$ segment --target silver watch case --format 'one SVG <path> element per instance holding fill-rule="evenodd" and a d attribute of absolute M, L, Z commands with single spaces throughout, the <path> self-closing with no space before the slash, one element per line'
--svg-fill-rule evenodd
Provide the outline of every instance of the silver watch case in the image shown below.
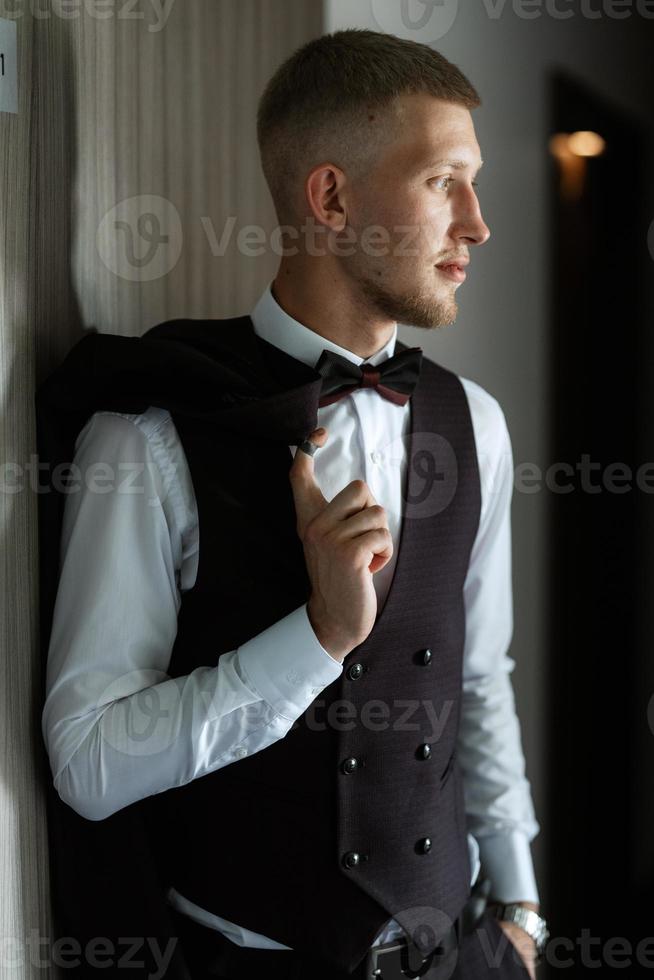
<path fill-rule="evenodd" d="M 535 911 L 518 904 L 508 904 L 490 905 L 489 909 L 498 919 L 513 922 L 526 931 L 535 941 L 537 953 L 541 957 L 549 936 L 546 920 Z"/>

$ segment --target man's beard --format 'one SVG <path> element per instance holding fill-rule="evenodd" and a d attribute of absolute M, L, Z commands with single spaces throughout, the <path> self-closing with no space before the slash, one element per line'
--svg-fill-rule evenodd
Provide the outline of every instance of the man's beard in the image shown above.
<path fill-rule="evenodd" d="M 378 283 L 366 277 L 362 277 L 359 281 L 364 296 L 381 314 L 400 323 L 420 328 L 433 329 L 450 325 L 455 321 L 458 311 L 458 307 L 453 294 L 445 300 L 415 292 L 401 293 L 390 292 Z"/>

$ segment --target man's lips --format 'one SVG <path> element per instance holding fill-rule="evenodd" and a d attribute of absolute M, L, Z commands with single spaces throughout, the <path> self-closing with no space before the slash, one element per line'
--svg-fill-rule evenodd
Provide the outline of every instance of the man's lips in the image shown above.
<path fill-rule="evenodd" d="M 468 263 L 468 260 L 461 259 L 455 261 L 443 263 L 436 266 L 437 269 L 444 275 L 456 282 L 461 283 L 465 281 L 466 277 L 465 267 Z"/>

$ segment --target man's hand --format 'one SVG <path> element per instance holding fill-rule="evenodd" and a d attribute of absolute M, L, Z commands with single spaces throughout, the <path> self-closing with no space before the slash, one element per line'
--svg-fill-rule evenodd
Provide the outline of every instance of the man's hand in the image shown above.
<path fill-rule="evenodd" d="M 498 919 L 498 923 L 509 939 L 517 949 L 529 974 L 531 980 L 537 980 L 535 975 L 537 953 L 535 940 L 523 929 L 515 923 Z M 539 913 L 540 905 L 527 901 L 519 901 L 510 904 L 518 904 Z M 488 905 L 499 904 L 490 899 Z"/>
<path fill-rule="evenodd" d="M 528 933 L 515 923 L 499 920 L 498 923 L 510 940 L 516 947 L 530 976 L 530 980 L 536 980 L 535 970 L 536 964 L 536 945 L 534 940 Z"/>
<path fill-rule="evenodd" d="M 298 447 L 289 474 L 295 505 L 298 534 L 302 543 L 312 591 L 307 607 L 307 613 L 319 641 L 334 658 L 342 662 L 347 653 L 364 641 L 373 628 L 377 612 L 377 598 L 372 576 L 387 564 L 394 552 L 385 509 L 377 504 L 367 484 L 361 480 L 354 480 L 328 503 L 315 480 L 313 458 Z M 320 429 L 310 433 L 310 441 L 322 448 L 327 438 L 327 429 Z"/>

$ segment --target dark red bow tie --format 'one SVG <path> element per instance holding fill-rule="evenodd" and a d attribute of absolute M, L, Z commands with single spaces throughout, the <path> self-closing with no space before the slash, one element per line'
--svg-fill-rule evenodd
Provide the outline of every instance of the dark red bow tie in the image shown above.
<path fill-rule="evenodd" d="M 324 349 L 314 369 L 323 376 L 319 407 L 331 404 L 358 388 L 373 387 L 381 395 L 396 404 L 403 405 L 409 400 L 419 377 L 423 350 L 416 346 L 402 351 L 376 365 L 364 363 L 359 366 L 337 353 Z"/>

